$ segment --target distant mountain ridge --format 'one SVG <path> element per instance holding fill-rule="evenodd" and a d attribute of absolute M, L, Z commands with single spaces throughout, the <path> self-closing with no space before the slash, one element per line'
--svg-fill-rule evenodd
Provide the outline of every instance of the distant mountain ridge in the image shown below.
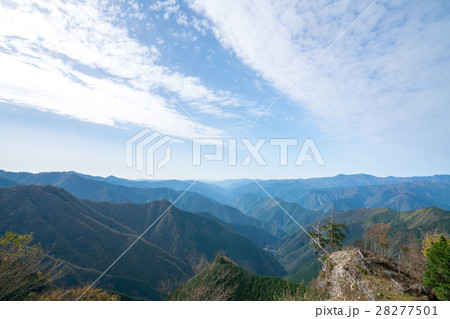
<path fill-rule="evenodd" d="M 423 181 L 427 182 L 450 183 L 450 175 L 417 176 L 409 177 L 396 177 L 392 176 L 386 177 L 378 177 L 366 174 L 358 174 L 348 175 L 340 174 L 333 177 L 326 177 L 302 179 L 266 180 L 258 180 L 258 183 L 266 189 L 272 196 L 281 198 L 286 201 L 295 202 L 299 195 L 309 190 L 340 188 L 363 186 L 369 186 L 395 184 L 416 182 Z M 234 194 L 255 193 L 265 196 L 259 187 L 251 179 L 241 183 L 235 182 L 236 187 L 231 188 Z"/>
<path fill-rule="evenodd" d="M 359 208 L 388 207 L 392 209 L 404 211 L 432 206 L 436 206 L 446 209 L 450 209 L 450 175 L 440 175 L 417 177 L 386 177 L 382 178 L 364 174 L 338 175 L 334 177 L 288 180 L 262 180 L 258 182 L 271 196 L 285 202 L 298 204 L 306 209 L 328 213 L 334 208 L 342 211 Z M 267 194 L 255 183 L 237 183 L 238 186 L 229 191 L 233 194 L 225 202 L 248 213 L 246 206 L 241 203 L 242 197 L 252 194 L 254 198 L 260 197 L 268 198 Z M 250 216 L 256 217 L 258 214 L 251 213 Z M 266 211 L 262 215 L 266 215 L 270 213 Z"/>
<path fill-rule="evenodd" d="M 0 177 L 0 187 L 9 187 L 17 185 L 18 184 L 14 181 L 5 177 Z"/>
<path fill-rule="evenodd" d="M 332 208 L 343 211 L 360 208 L 365 208 L 388 207 L 395 210 L 404 211 L 422 208 L 432 206 L 437 206 L 446 209 L 450 209 L 450 184 L 438 182 L 418 181 L 396 184 L 368 186 L 360 186 L 308 191 L 299 197 L 296 202 L 303 206 L 313 210 L 320 210 L 326 212 L 330 212 Z"/>
<path fill-rule="evenodd" d="M 237 196 L 233 205 L 249 216 L 253 217 L 276 226 L 289 234 L 299 229 L 298 223 L 302 225 L 308 225 L 315 221 L 326 217 L 327 215 L 320 212 L 305 209 L 298 204 L 284 201 L 276 198 L 277 203 L 271 198 L 262 197 L 252 193 L 248 193 Z"/>
<path fill-rule="evenodd" d="M 446 209 L 450 207 L 450 193 L 447 185 L 450 185 L 450 175 L 417 176 L 409 177 L 378 177 L 366 174 L 340 175 L 332 177 L 280 180 L 262 180 L 258 181 L 272 196 L 289 203 L 295 203 L 309 210 L 329 212 L 333 204 L 339 211 L 367 207 L 380 207 L 385 206 L 398 210 L 407 210 L 430 206 L 438 206 Z M 166 199 L 171 201 L 191 185 L 193 181 L 163 180 L 128 180 L 111 176 L 106 178 L 81 174 L 75 172 L 23 173 L 0 171 L 0 176 L 8 183 L 45 185 L 49 184 L 67 189 L 78 197 L 98 201 L 124 202 L 129 201 L 140 203 L 153 200 Z M 258 214 L 250 214 L 247 210 L 244 217 L 230 207 L 244 209 L 239 203 L 239 198 L 247 194 L 254 194 L 263 198 L 268 197 L 252 180 L 244 179 L 214 182 L 197 182 L 186 195 L 197 197 L 191 200 L 187 199 L 181 200 L 176 207 L 190 211 L 209 211 L 205 207 L 215 206 L 215 216 L 228 223 L 252 225 L 263 229 L 279 238 L 287 233 L 266 225 L 261 225 L 260 221 L 247 218 Z M 263 212 L 264 220 L 271 212 Z M 76 185 L 83 179 L 83 185 Z M 152 195 L 147 189 L 154 189 Z M 130 187 L 127 190 L 119 187 Z M 422 196 L 429 191 L 430 195 Z M 200 201 L 198 196 L 205 197 Z M 76 177 L 80 179 L 70 181 Z"/>
<path fill-rule="evenodd" d="M 279 239 L 287 234 L 273 225 L 268 224 L 244 214 L 235 208 L 218 202 L 198 193 L 189 191 L 180 197 L 182 192 L 167 188 L 142 188 L 112 184 L 96 178 L 89 178 L 77 173 L 69 172 L 55 172 L 34 174 L 28 173 L 15 173 L 0 171 L 0 176 L 12 180 L 18 184 L 27 185 L 51 185 L 62 188 L 68 191 L 78 198 L 96 201 L 103 201 L 115 203 L 131 202 L 138 203 L 145 203 L 157 200 L 167 200 L 173 203 L 176 199 L 175 207 L 191 212 L 208 212 L 227 223 L 243 225 L 251 225 L 262 229 Z"/>

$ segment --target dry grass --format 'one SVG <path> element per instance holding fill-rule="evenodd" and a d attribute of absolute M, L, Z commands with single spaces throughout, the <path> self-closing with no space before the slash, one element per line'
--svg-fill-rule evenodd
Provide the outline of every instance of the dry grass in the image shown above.
<path fill-rule="evenodd" d="M 118 301 L 120 300 L 119 296 L 111 294 L 103 290 L 99 289 L 90 289 L 85 293 L 84 293 L 87 287 L 79 287 L 81 288 L 69 289 L 70 290 L 58 289 L 52 290 L 41 294 L 33 293 L 29 294 L 29 300 L 36 301 L 76 301 L 80 295 L 84 294 L 80 299 L 80 301 Z"/>

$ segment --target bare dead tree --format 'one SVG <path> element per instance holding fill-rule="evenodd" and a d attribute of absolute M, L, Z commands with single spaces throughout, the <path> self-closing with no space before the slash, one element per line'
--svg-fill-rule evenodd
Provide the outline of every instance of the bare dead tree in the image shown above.
<path fill-rule="evenodd" d="M 314 252 L 314 253 L 317 259 L 322 262 L 323 260 L 323 255 L 320 255 L 320 254 L 324 248 L 325 244 L 323 235 L 321 234 L 322 229 L 320 221 L 319 220 L 317 227 L 313 226 L 312 226 L 314 230 L 309 233 L 307 237 L 312 241 L 310 243 L 313 248 Z"/>
<path fill-rule="evenodd" d="M 422 280 L 426 267 L 427 262 L 426 258 L 421 251 L 421 247 L 417 244 L 404 244 L 399 247 L 399 251 L 398 262 L 399 272 L 402 271 L 406 273 L 415 278 Z"/>
<path fill-rule="evenodd" d="M 380 223 L 376 223 L 371 226 L 366 228 L 363 236 L 364 240 L 368 242 L 371 250 L 375 252 L 379 252 L 385 256 L 387 249 L 391 243 L 391 239 L 389 235 L 391 228 L 390 224 Z"/>
<path fill-rule="evenodd" d="M 332 210 L 330 218 L 330 225 L 331 229 L 330 234 L 330 238 L 329 242 L 330 246 L 333 248 L 334 251 L 334 230 L 333 232 L 334 224 L 334 204 L 333 202 Z"/>
<path fill-rule="evenodd" d="M 206 268 L 211 265 L 211 264 L 207 257 L 203 254 L 193 260 L 192 259 L 188 260 L 188 262 L 194 271 L 196 275 Z"/>

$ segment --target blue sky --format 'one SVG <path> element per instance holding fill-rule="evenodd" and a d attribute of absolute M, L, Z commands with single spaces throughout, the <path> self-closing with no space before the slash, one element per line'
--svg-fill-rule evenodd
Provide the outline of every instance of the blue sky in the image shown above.
<path fill-rule="evenodd" d="M 450 108 L 450 3 L 446 1 L 333 1 L 211 1 L 205 0 L 173 1 L 38 1 L 15 1 L 5 0 L 0 3 L 0 168 L 15 171 L 37 171 L 71 170 L 102 176 L 114 175 L 129 178 L 150 178 L 146 175 L 125 166 L 125 141 L 145 127 L 173 136 L 173 160 L 151 178 L 204 179 L 246 178 L 300 178 L 358 173 L 401 176 L 449 174 Z M 297 138 L 300 146 L 289 148 L 289 166 L 279 166 L 277 148 L 266 143 L 261 151 L 269 165 L 227 166 L 226 161 L 205 163 L 199 167 L 192 167 L 191 138 L 248 138 L 254 143 L 261 138 Z M 305 138 L 313 138 L 327 164 L 319 167 L 313 160 L 297 167 L 293 163 Z M 370 9 L 315 63 L 316 59 L 371 5 Z M 248 155 L 242 144 L 238 143 L 238 162 Z M 284 95 L 253 125 L 254 121 L 285 91 Z"/>

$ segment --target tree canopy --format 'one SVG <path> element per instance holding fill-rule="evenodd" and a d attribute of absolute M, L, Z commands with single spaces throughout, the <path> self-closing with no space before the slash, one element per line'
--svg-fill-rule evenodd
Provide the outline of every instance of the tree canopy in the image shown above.
<path fill-rule="evenodd" d="M 450 300 L 450 242 L 444 235 L 440 235 L 437 240 L 428 241 L 429 247 L 425 249 L 425 255 L 428 260 L 427 267 L 424 276 L 424 284 L 432 289 L 438 299 L 443 300 Z"/>

